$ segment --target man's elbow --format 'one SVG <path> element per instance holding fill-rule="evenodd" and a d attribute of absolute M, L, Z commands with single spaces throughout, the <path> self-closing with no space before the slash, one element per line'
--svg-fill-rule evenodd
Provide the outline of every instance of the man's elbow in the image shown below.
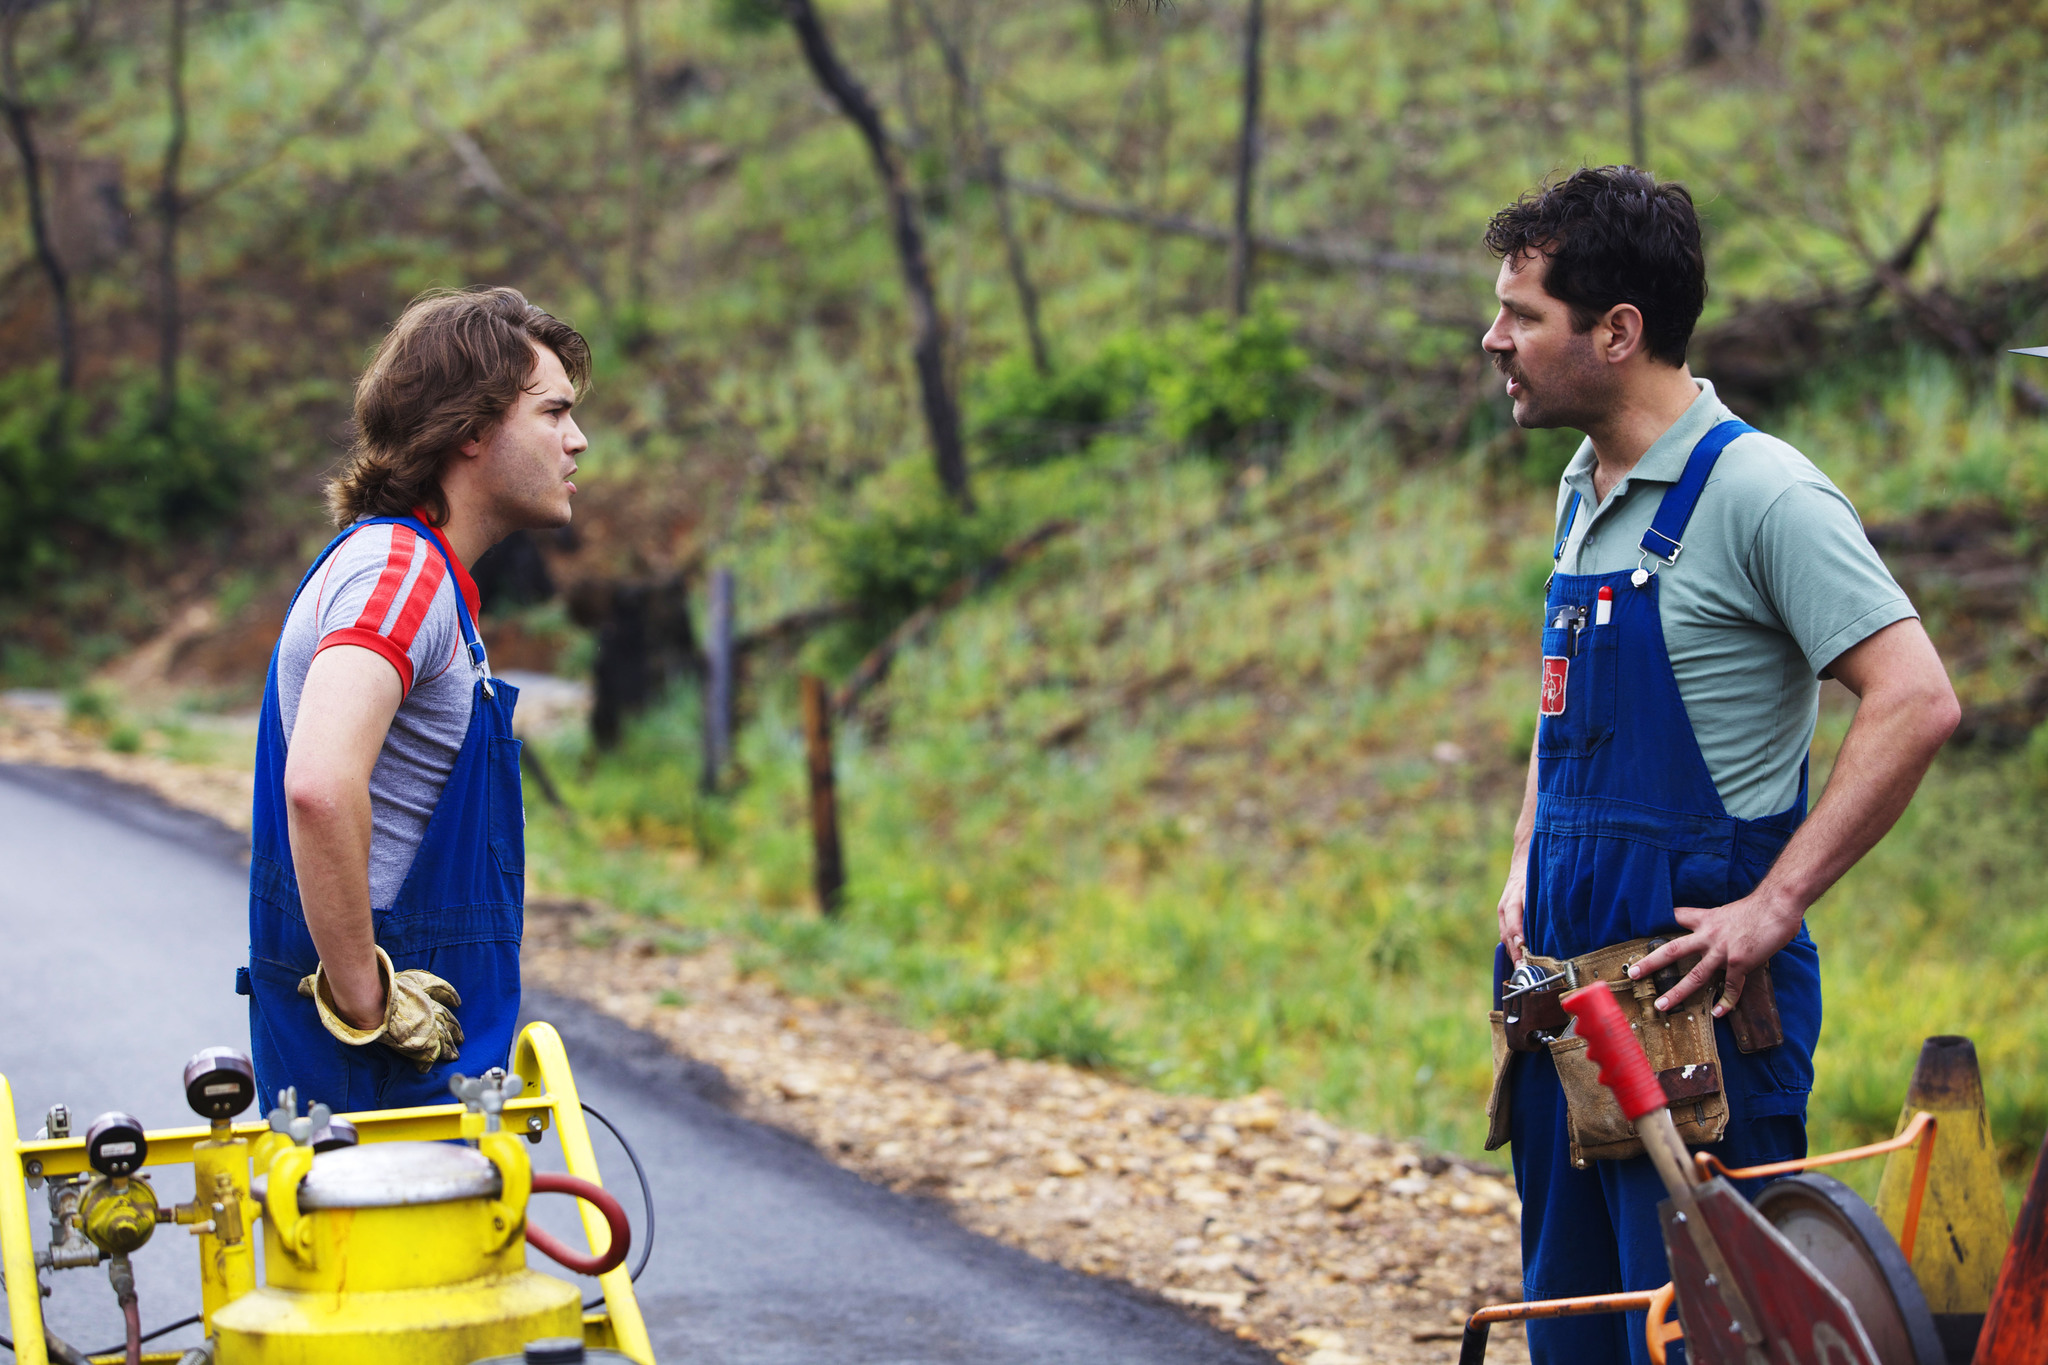
<path fill-rule="evenodd" d="M 1944 671 L 1924 680 L 1901 699 L 1903 712 L 1930 759 L 1955 732 L 1961 722 L 1961 707 L 1955 691 Z"/>
<path fill-rule="evenodd" d="M 296 769 L 288 764 L 284 782 L 284 796 L 292 821 L 304 825 L 319 825 L 331 822 L 341 814 L 349 797 L 348 785 L 331 774 L 315 770 Z"/>
<path fill-rule="evenodd" d="M 1954 733 L 1960 725 L 1962 713 L 1959 701 L 1953 688 L 1944 675 L 1937 693 L 1928 698 L 1923 710 L 1923 725 L 1931 749 L 1938 750 Z"/>

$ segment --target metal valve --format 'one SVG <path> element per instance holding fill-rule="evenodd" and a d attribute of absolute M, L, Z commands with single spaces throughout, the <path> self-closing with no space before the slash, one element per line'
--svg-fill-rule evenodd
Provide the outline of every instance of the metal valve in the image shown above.
<path fill-rule="evenodd" d="M 296 1146 L 309 1146 L 313 1144 L 314 1134 L 330 1128 L 332 1113 L 327 1105 L 315 1102 L 304 1116 L 297 1114 L 297 1096 L 295 1087 L 286 1087 L 278 1093 L 278 1105 L 268 1114 L 268 1124 L 272 1131 L 289 1137 Z"/>
<path fill-rule="evenodd" d="M 516 1074 L 508 1074 L 503 1068 L 492 1068 L 481 1076 L 472 1079 L 458 1073 L 451 1078 L 449 1088 L 470 1112 L 482 1113 L 485 1117 L 485 1132 L 495 1132 L 501 1130 L 503 1109 L 506 1102 L 517 1097 L 524 1089 L 524 1079 Z"/>

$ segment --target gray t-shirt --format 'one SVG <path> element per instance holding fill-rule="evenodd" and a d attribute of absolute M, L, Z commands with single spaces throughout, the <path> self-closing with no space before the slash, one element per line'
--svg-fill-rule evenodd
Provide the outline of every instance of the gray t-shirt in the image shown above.
<path fill-rule="evenodd" d="M 464 652 L 455 596 L 459 586 L 475 618 L 478 592 L 458 560 L 447 558 L 409 526 L 381 524 L 359 528 L 332 552 L 304 588 L 288 616 L 279 644 L 278 681 L 283 730 L 289 745 L 306 676 L 316 652 L 342 643 L 372 649 L 392 665 L 406 689 L 370 778 L 373 827 L 369 871 L 371 906 L 388 909 L 397 897 L 468 730 L 475 677 Z"/>
<path fill-rule="evenodd" d="M 1854 507 L 1810 461 L 1782 440 L 1759 433 L 1742 435 L 1725 449 L 1691 518 L 1676 565 L 1648 564 L 1658 572 L 1661 625 L 1680 694 L 1709 770 L 1730 816 L 1753 820 L 1791 806 L 1817 720 L 1818 679 L 1841 654 L 1889 624 L 1918 615 L 1870 543 Z M 1640 542 L 1669 486 L 1678 479 L 1696 442 L 1715 425 L 1734 416 L 1705 380 L 1696 380 L 1701 394 L 1600 505 L 1594 501 L 1592 443 L 1584 441 L 1564 473 L 1555 515 L 1560 517 L 1573 490 L 1583 498 L 1558 568 L 1568 574 L 1607 574 L 1637 568 Z"/>

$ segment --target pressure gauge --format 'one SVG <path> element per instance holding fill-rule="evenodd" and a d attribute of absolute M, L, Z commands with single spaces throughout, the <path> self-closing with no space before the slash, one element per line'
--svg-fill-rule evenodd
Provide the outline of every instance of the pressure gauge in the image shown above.
<path fill-rule="evenodd" d="M 131 1115 L 116 1110 L 101 1115 L 93 1121 L 87 1132 L 86 1147 L 89 1164 L 96 1171 L 111 1178 L 130 1176 L 145 1163 L 147 1152 L 147 1140 L 141 1123 Z"/>
<path fill-rule="evenodd" d="M 196 1054 L 185 1066 L 183 1077 L 188 1104 L 200 1116 L 216 1121 L 230 1119 L 246 1110 L 256 1099 L 256 1087 L 252 1063 L 246 1054 L 230 1047 L 209 1047 Z"/>

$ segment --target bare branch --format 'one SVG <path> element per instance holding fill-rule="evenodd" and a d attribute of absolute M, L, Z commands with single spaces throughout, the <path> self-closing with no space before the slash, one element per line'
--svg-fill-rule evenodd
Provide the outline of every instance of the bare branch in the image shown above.
<path fill-rule="evenodd" d="M 442 118 L 418 89 L 410 91 L 414 113 L 421 123 L 444 139 L 455 153 L 471 182 L 486 196 L 543 237 L 553 251 L 563 259 L 593 293 L 607 316 L 612 310 L 611 298 L 600 270 L 579 247 L 570 232 L 546 210 L 508 184 L 478 142 L 468 132 Z"/>
<path fill-rule="evenodd" d="M 1380 251 L 1362 244 L 1324 241 L 1252 233 L 1249 242 L 1256 250 L 1321 268 L 1358 270 L 1370 273 L 1424 277 L 1457 278 L 1485 274 L 1480 262 L 1447 257 Z M 1189 237 L 1227 248 L 1232 242 L 1232 230 L 1181 215 L 1154 213 L 1138 207 L 1087 198 L 1050 183 L 1012 176 L 1007 183 L 1017 192 L 1038 198 L 1076 215 L 1120 222 L 1164 235 Z"/>
<path fill-rule="evenodd" d="M 398 20 L 387 22 L 367 5 L 362 7 L 362 48 L 343 76 L 303 117 L 283 129 L 238 162 L 183 199 L 185 209 L 199 208 L 275 162 L 297 141 L 334 122 L 369 77 L 387 44 L 402 36 L 443 5 L 447 0 L 417 0 Z"/>

